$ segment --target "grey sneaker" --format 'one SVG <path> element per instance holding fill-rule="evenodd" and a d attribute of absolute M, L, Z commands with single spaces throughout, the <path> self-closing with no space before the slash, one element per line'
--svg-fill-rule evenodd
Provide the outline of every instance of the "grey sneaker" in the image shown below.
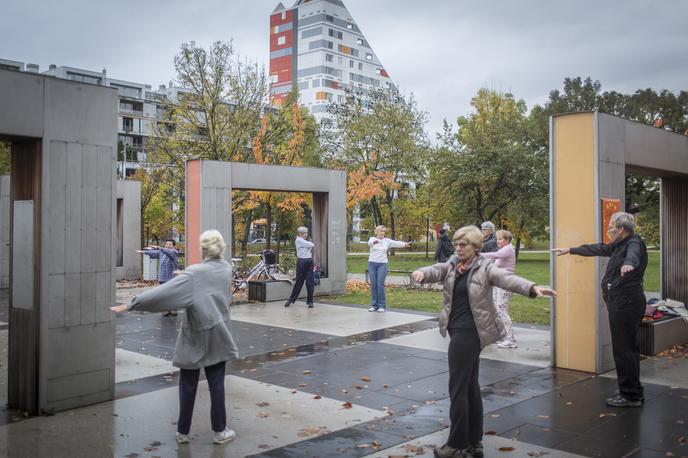
<path fill-rule="evenodd" d="M 468 455 L 469 456 L 475 458 L 483 458 L 484 456 L 484 448 L 482 442 L 476 442 L 478 443 L 470 444 L 466 451 Z"/>
<path fill-rule="evenodd" d="M 178 444 L 185 444 L 190 443 L 190 439 L 187 434 L 182 434 L 178 432 L 176 432 L 175 436 Z"/>
<path fill-rule="evenodd" d="M 607 398 L 606 401 L 607 405 L 614 407 L 631 407 L 635 408 L 643 406 L 643 400 L 632 400 L 625 397 L 619 394 L 611 398 Z"/>
<path fill-rule="evenodd" d="M 382 307 L 381 307 L 377 309 L 377 312 L 380 313 L 384 313 L 386 312 L 386 308 Z"/>
<path fill-rule="evenodd" d="M 451 447 L 447 444 L 444 445 L 433 450 L 433 454 L 438 458 L 453 458 L 458 456 L 462 457 L 466 455 L 461 450 L 457 448 Z"/>
<path fill-rule="evenodd" d="M 236 432 L 226 427 L 223 431 L 219 432 L 215 432 L 213 442 L 216 444 L 223 444 L 232 440 L 236 438 Z"/>
<path fill-rule="evenodd" d="M 370 312 L 376 312 L 378 310 L 377 307 L 373 306 L 372 306 L 367 310 Z"/>

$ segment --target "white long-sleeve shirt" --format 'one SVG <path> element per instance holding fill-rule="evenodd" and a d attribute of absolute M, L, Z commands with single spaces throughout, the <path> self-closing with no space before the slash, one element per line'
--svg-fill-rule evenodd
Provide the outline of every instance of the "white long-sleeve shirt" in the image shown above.
<path fill-rule="evenodd" d="M 297 253 L 297 258 L 304 259 L 308 259 L 312 258 L 312 250 L 315 244 L 301 237 L 297 236 L 295 240 L 296 249 Z"/>
<path fill-rule="evenodd" d="M 483 257 L 495 260 L 495 265 L 500 268 L 501 268 L 510 272 L 514 272 L 516 262 L 515 249 L 511 244 L 507 244 L 496 252 L 492 252 L 480 253 Z"/>
<path fill-rule="evenodd" d="M 384 263 L 388 263 L 387 251 L 391 248 L 402 248 L 407 246 L 406 242 L 398 241 L 387 238 L 379 239 L 376 237 L 371 237 L 368 242 L 369 248 L 370 246 L 369 262 Z M 377 241 L 377 243 L 373 242 Z"/>

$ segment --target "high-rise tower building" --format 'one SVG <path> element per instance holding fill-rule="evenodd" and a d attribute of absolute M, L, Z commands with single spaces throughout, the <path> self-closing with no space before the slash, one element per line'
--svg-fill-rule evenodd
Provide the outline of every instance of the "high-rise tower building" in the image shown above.
<path fill-rule="evenodd" d="M 300 102 L 318 119 L 325 115 L 328 102 L 343 102 L 346 89 L 365 95 L 372 89 L 394 87 L 388 74 L 342 1 L 338 0 L 299 0 L 290 8 L 285 8 L 281 2 L 270 15 L 270 75 L 272 83 L 271 100 L 278 106 L 294 87 L 299 88 Z"/>

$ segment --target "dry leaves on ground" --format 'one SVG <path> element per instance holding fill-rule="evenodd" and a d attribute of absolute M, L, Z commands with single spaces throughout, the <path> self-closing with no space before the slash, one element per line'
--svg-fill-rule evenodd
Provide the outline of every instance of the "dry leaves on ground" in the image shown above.
<path fill-rule="evenodd" d="M 353 407 L 352 403 L 347 401 L 342 404 L 342 407 L 346 409 L 351 409 Z"/>
<path fill-rule="evenodd" d="M 318 400 L 322 398 L 322 396 L 320 395 L 316 395 L 312 398 Z"/>
<path fill-rule="evenodd" d="M 510 447 L 504 446 L 506 447 L 500 447 L 498 450 L 502 452 L 510 452 L 515 450 L 515 448 L 513 447 L 508 446 Z"/>
<path fill-rule="evenodd" d="M 255 404 L 259 407 L 266 407 L 270 405 L 269 403 L 265 402 L 260 402 Z"/>
<path fill-rule="evenodd" d="M 366 382 L 370 382 L 371 380 L 369 376 L 364 376 L 359 379 Z"/>
<path fill-rule="evenodd" d="M 425 450 L 423 447 L 410 444 L 407 444 L 402 447 L 407 453 L 414 453 L 417 455 L 423 455 L 425 454 Z"/>
<path fill-rule="evenodd" d="M 304 370 L 303 373 L 304 375 L 308 375 L 312 374 L 312 371 L 308 370 Z"/>
<path fill-rule="evenodd" d="M 298 437 L 314 437 L 329 434 L 330 432 L 327 427 L 323 426 L 316 426 L 312 427 L 308 427 L 300 430 L 297 434 Z"/>
<path fill-rule="evenodd" d="M 269 418 L 270 416 L 270 414 L 269 413 L 259 412 L 255 415 L 259 418 Z"/>
<path fill-rule="evenodd" d="M 370 286 L 364 281 L 352 280 L 348 280 L 346 285 L 348 293 L 349 292 L 351 292 L 366 291 L 370 289 Z"/>
<path fill-rule="evenodd" d="M 616 417 L 616 414 L 614 413 L 601 413 L 599 416 L 599 418 L 610 417 Z"/>
<path fill-rule="evenodd" d="M 543 451 L 538 451 L 536 452 L 527 452 L 528 456 L 537 457 L 541 457 L 545 455 L 549 454 L 549 452 Z"/>

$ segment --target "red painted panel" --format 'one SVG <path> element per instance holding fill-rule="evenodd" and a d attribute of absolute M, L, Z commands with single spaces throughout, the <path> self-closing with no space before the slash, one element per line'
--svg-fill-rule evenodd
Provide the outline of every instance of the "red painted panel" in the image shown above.
<path fill-rule="evenodd" d="M 294 17 L 294 10 L 287 10 L 286 12 L 285 19 L 282 19 L 282 12 L 279 12 L 270 16 L 270 27 L 275 27 L 273 26 L 285 24 L 293 21 Z"/>
<path fill-rule="evenodd" d="M 186 175 L 185 230 L 186 241 L 185 254 L 185 259 L 186 267 L 201 262 L 201 255 L 199 242 L 201 233 L 201 160 L 194 160 L 186 163 Z"/>
<path fill-rule="evenodd" d="M 380 75 L 386 77 L 390 78 L 389 77 L 389 74 L 387 73 L 385 69 L 380 69 Z"/>
<path fill-rule="evenodd" d="M 275 51 L 281 49 L 288 48 L 292 46 L 293 39 L 293 35 L 291 30 L 277 34 L 270 34 L 270 52 Z M 286 39 L 284 44 L 278 46 L 278 39 L 281 37 L 285 37 Z"/>

